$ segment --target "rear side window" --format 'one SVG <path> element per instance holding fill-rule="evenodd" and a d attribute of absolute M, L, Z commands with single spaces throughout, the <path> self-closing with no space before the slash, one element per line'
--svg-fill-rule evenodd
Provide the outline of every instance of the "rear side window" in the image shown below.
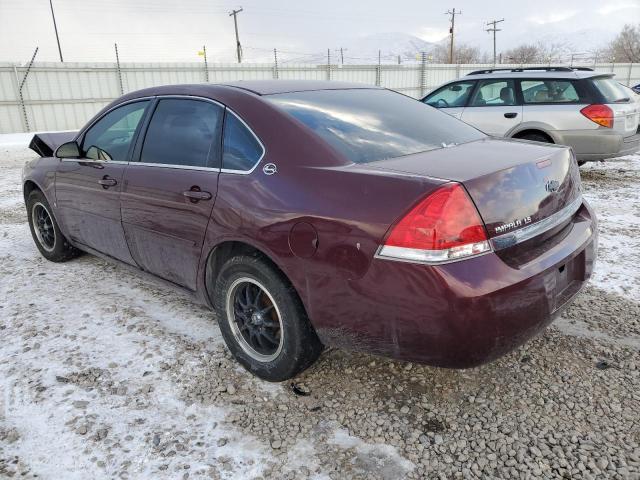
<path fill-rule="evenodd" d="M 510 106 L 516 104 L 514 81 L 509 79 L 501 80 L 486 80 L 480 81 L 469 106 L 475 107 L 484 106 Z"/>
<path fill-rule="evenodd" d="M 599 78 L 591 80 L 595 86 L 605 99 L 606 103 L 626 102 L 630 100 L 629 95 L 619 83 L 610 78 Z"/>
<path fill-rule="evenodd" d="M 576 103 L 580 102 L 579 96 L 572 82 L 568 80 L 521 80 L 521 86 L 523 95 L 524 103 L 528 104 L 543 103 Z"/>
<path fill-rule="evenodd" d="M 441 148 L 453 144 L 464 143 L 484 138 L 483 133 L 453 117 L 418 101 L 392 91 L 380 89 L 348 89 L 296 92 L 272 95 L 263 97 L 292 116 L 314 132 L 353 163 L 364 163 Z"/>
<path fill-rule="evenodd" d="M 227 111 L 225 122 L 223 140 L 223 157 L 222 168 L 229 170 L 244 171 L 249 171 L 256 165 L 261 158 L 264 152 L 262 146 L 257 139 L 241 120 L 232 113 Z"/>
<path fill-rule="evenodd" d="M 476 82 L 470 81 L 459 82 L 446 86 L 427 96 L 424 100 L 424 102 L 433 107 L 440 108 L 461 107 L 465 106 L 475 83 Z"/>
<path fill-rule="evenodd" d="M 224 108 L 211 102 L 186 99 L 170 98 L 160 100 L 154 112 L 146 134 L 141 154 L 140 162 L 159 164 L 198 167 L 219 167 L 220 135 Z"/>

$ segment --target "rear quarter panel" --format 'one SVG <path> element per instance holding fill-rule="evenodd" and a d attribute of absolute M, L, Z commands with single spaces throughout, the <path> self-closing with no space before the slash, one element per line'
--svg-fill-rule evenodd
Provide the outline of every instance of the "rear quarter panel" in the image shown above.
<path fill-rule="evenodd" d="M 579 112 L 587 104 L 555 105 L 532 105 L 531 104 L 523 106 L 523 122 L 510 134 L 512 135 L 520 131 L 532 128 L 543 129 L 553 137 L 556 130 L 559 132 L 569 130 L 596 130 L 599 126 L 587 118 Z"/>

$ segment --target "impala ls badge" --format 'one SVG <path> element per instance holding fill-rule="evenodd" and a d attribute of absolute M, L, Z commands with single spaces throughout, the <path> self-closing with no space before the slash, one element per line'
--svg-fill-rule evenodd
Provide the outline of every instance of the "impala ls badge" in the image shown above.
<path fill-rule="evenodd" d="M 277 168 L 275 164 L 273 163 L 268 163 L 264 165 L 263 169 L 263 173 L 267 175 L 272 175 L 276 173 L 277 173 Z"/>
<path fill-rule="evenodd" d="M 560 184 L 560 182 L 556 180 L 547 180 L 545 184 L 545 190 L 550 193 L 553 193 L 559 190 Z"/>

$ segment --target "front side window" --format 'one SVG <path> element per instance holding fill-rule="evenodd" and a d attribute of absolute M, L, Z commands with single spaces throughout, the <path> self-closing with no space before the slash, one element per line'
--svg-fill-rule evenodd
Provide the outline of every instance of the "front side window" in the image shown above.
<path fill-rule="evenodd" d="M 252 169 L 258 162 L 261 158 L 264 152 L 261 145 L 252 133 L 234 114 L 227 112 L 225 122 L 223 140 L 223 157 L 222 168 L 229 170 L 248 171 Z"/>
<path fill-rule="evenodd" d="M 166 98 L 159 101 L 149 124 L 142 149 L 140 161 L 146 163 L 198 167 L 219 167 L 220 135 L 224 108 L 219 105 L 206 101 L 177 98 Z"/>
<path fill-rule="evenodd" d="M 136 130 L 150 101 L 139 101 L 141 102 L 130 103 L 115 109 L 105 115 L 86 132 L 82 145 L 83 156 L 92 160 L 109 161 L 127 161 L 129 149 Z"/>
<path fill-rule="evenodd" d="M 543 103 L 577 103 L 580 101 L 579 96 L 571 81 L 567 80 L 521 80 L 521 86 L 523 95 L 524 103 L 528 104 Z"/>
<path fill-rule="evenodd" d="M 443 112 L 430 107 L 421 102 L 398 93 L 382 89 L 348 89 L 295 92 L 263 96 L 265 99 L 292 116 L 324 140 L 351 162 L 364 163 L 426 151 L 485 138 L 484 134 L 467 124 Z"/>
<path fill-rule="evenodd" d="M 458 82 L 444 87 L 429 95 L 424 99 L 424 103 L 437 108 L 464 107 L 466 104 L 475 83 L 472 80 L 467 82 Z"/>
<path fill-rule="evenodd" d="M 508 106 L 516 104 L 514 81 L 509 79 L 501 80 L 485 80 L 481 81 L 473 96 L 469 106 L 475 107 L 486 106 Z"/>

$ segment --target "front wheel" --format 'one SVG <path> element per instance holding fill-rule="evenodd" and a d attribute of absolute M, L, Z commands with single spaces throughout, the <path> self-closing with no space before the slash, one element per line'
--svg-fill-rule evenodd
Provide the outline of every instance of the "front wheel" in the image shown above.
<path fill-rule="evenodd" d="M 283 275 L 265 260 L 258 256 L 240 255 L 227 261 L 220 270 L 214 289 L 214 302 L 222 335 L 230 351 L 245 368 L 262 379 L 275 382 L 290 379 L 311 365 L 319 356 L 323 347 L 311 325 L 298 295 Z"/>
<path fill-rule="evenodd" d="M 26 203 L 28 215 L 28 220 L 32 236 L 37 247 L 41 254 L 47 259 L 54 262 L 64 262 L 79 255 L 81 252 L 70 244 L 61 232 L 50 206 L 46 198 L 42 192 L 38 190 L 34 190 L 28 195 Z"/>

